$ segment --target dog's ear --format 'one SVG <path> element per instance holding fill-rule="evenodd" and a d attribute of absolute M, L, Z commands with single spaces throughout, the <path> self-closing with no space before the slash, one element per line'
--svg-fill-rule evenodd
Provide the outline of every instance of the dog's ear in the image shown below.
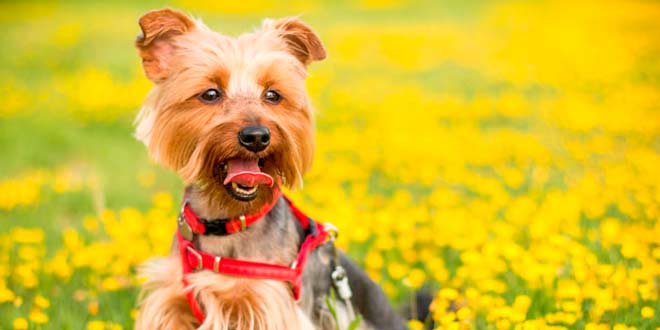
<path fill-rule="evenodd" d="M 305 23 L 296 17 L 289 17 L 276 20 L 266 20 L 264 23 L 264 28 L 270 28 L 276 30 L 278 34 L 285 42 L 289 51 L 304 64 L 307 65 L 314 61 L 323 60 L 326 56 L 326 51 L 317 34 Z"/>
<path fill-rule="evenodd" d="M 181 12 L 168 8 L 151 11 L 143 15 L 139 20 L 141 31 L 136 40 L 136 46 L 143 63 L 144 70 L 147 77 L 154 82 L 159 82 L 167 78 L 170 70 L 172 55 L 175 46 L 172 41 L 173 37 L 187 33 L 195 29 L 196 25 L 193 19 Z"/>

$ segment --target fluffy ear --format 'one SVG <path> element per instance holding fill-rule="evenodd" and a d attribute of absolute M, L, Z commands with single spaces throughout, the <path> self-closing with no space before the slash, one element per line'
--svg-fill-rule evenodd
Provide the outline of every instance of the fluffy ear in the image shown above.
<path fill-rule="evenodd" d="M 317 34 L 305 23 L 296 17 L 289 17 L 276 20 L 266 20 L 264 23 L 264 28 L 271 28 L 276 30 L 280 36 L 285 42 L 289 51 L 304 64 L 307 65 L 314 61 L 323 60 L 326 56 L 326 51 Z"/>
<path fill-rule="evenodd" d="M 184 13 L 168 8 L 148 12 L 139 19 L 139 23 L 141 30 L 141 34 L 137 36 L 136 44 L 139 54 L 142 59 L 144 70 L 147 77 L 154 82 L 158 82 L 167 78 L 170 70 L 170 62 L 174 48 L 172 41 L 173 36 L 184 34 L 196 28 L 195 22 Z"/>

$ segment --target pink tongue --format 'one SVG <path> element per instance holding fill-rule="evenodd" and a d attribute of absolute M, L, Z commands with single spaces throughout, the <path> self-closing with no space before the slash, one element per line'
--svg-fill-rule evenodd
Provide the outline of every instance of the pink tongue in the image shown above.
<path fill-rule="evenodd" d="M 272 187 L 274 181 L 272 177 L 269 175 L 260 171 L 257 160 L 232 159 L 228 161 L 228 172 L 223 184 L 227 185 L 230 183 L 235 182 L 245 187 L 254 187 L 260 184 L 264 184 Z"/>

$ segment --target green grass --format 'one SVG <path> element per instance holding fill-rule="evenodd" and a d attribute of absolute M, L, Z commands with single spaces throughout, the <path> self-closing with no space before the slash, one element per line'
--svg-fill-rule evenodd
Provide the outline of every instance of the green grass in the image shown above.
<path fill-rule="evenodd" d="M 176 175 L 154 164 L 148 157 L 144 146 L 133 137 L 133 119 L 142 101 L 130 92 L 147 92 L 146 78 L 139 78 L 137 86 L 129 85 L 141 76 L 139 59 L 132 43 L 138 31 L 137 19 L 145 11 L 167 5 L 182 7 L 176 2 L 145 1 L 140 3 L 121 1 L 110 4 L 91 1 L 0 3 L 0 44 L 4 45 L 0 57 L 0 182 L 38 169 L 53 173 L 62 168 L 71 169 L 84 178 L 95 177 L 99 185 L 56 194 L 51 187 L 41 186 L 39 203 L 0 211 L 0 251 L 12 244 L 11 230 L 16 227 L 42 228 L 46 235 L 38 257 L 41 262 L 49 260 L 63 244 L 62 232 L 73 227 L 87 243 L 109 240 L 105 233 L 90 233 L 83 229 L 83 218 L 100 213 L 99 206 L 114 211 L 129 207 L 145 212 L 153 206 L 152 195 L 165 190 L 174 196 L 173 213 L 183 186 Z M 384 101 L 407 87 L 419 88 L 426 95 L 451 95 L 468 103 L 478 98 L 512 94 L 520 95 L 532 114 L 521 118 L 493 115 L 481 118 L 461 117 L 471 109 L 433 118 L 438 121 L 437 129 L 472 124 L 483 133 L 505 129 L 509 132 L 537 131 L 557 158 L 564 159 L 563 138 L 576 138 L 569 134 L 559 136 L 558 129 L 543 121 L 548 101 L 562 96 L 563 90 L 546 82 L 515 82 L 463 64 L 459 58 L 440 61 L 423 70 L 383 67 L 357 55 L 351 64 L 335 60 L 331 51 L 328 61 L 310 70 L 312 81 L 317 75 L 332 80 L 314 92 L 314 104 L 319 105 L 318 130 L 327 133 L 341 126 L 359 132 L 366 131 L 386 111 L 406 113 L 409 106 L 432 107 L 437 104 L 399 102 L 394 110 Z M 466 28 L 457 35 L 480 25 L 483 14 L 502 3 L 474 1 L 420 2 L 396 9 L 366 10 L 351 1 L 330 2 L 309 6 L 304 2 L 270 2 L 257 12 L 231 14 L 232 10 L 206 11 L 204 4 L 183 8 L 200 17 L 213 29 L 232 35 L 258 27 L 263 18 L 301 14 L 323 37 L 355 26 L 380 27 L 403 26 L 438 22 Z M 20 299 L 0 304 L 0 329 L 11 329 L 14 318 L 27 316 L 32 308 L 32 298 L 39 293 L 49 299 L 49 322 L 41 326 L 31 323 L 30 329 L 84 329 L 90 320 L 110 321 L 127 329 L 132 328 L 131 310 L 135 307 L 137 288 L 99 292 L 100 276 L 79 268 L 67 282 L 39 273 L 39 286 L 28 290 L 0 268 L 0 276 Z M 468 208 L 468 201 L 479 197 L 481 184 L 453 186 L 445 182 L 400 184 L 382 168 L 376 168 L 361 182 L 342 181 L 338 183 L 347 195 L 356 186 L 366 183 L 368 195 L 388 198 L 403 189 L 411 193 L 413 205 L 439 187 L 445 185 L 465 198 L 461 205 Z M 520 277 L 509 271 L 497 278 L 508 284 L 507 293 L 500 295 L 510 304 L 518 294 L 528 294 L 533 302 L 527 318 L 541 317 L 558 309 L 548 290 L 529 288 Z M 514 198 L 533 193 L 531 180 L 536 164 L 504 161 L 491 167 L 466 163 L 465 167 L 484 181 L 490 179 L 506 187 L 495 167 L 519 166 L 526 183 L 516 188 L 504 187 L 503 192 Z M 650 304 L 656 311 L 656 319 L 640 319 L 641 305 L 625 306 L 604 314 L 603 321 L 609 324 L 622 323 L 655 330 L 660 303 L 657 299 Z M 585 238 L 582 242 L 605 264 L 622 264 L 632 269 L 640 265 L 636 261 L 625 260 L 617 247 L 607 250 L 594 240 Z M 633 82 L 657 86 L 657 50 L 636 67 Z M 455 277 L 464 251 L 445 246 L 436 251 L 444 262 L 451 279 Z M 330 150 L 324 155 L 328 160 L 341 159 L 361 160 L 360 154 L 376 151 L 385 154 L 393 150 L 376 144 L 372 150 Z M 586 82 L 568 86 L 596 98 L 619 83 L 590 84 Z M 550 177 L 543 189 L 564 189 L 570 171 L 560 167 Z M 352 245 L 350 253 L 362 262 L 376 239 L 375 235 L 365 243 Z M 110 74 L 109 82 L 85 81 L 83 74 L 91 70 Z M 394 283 L 397 294 L 392 295 L 396 305 L 406 300 L 410 291 L 402 283 Z M 12 266 L 18 263 L 19 251 L 12 247 L 0 259 Z M 660 151 L 658 133 L 649 133 L 650 141 L 630 143 L 649 143 L 651 150 Z M 600 222 L 582 217 L 580 227 L 597 230 Z M 514 240 L 529 249 L 530 234 L 523 231 Z M 493 328 L 480 314 L 473 323 L 476 329 Z M 605 215 L 631 221 L 624 212 L 612 208 Z M 138 183 L 143 175 L 153 176 L 155 182 L 146 186 Z M 90 316 L 89 302 L 98 302 L 98 315 Z M 401 261 L 401 250 L 393 249 L 388 256 Z M 502 221 L 504 210 L 499 210 L 491 221 Z M 86 109 L 87 98 L 101 98 Z M 572 328 L 581 329 L 587 321 L 581 319 Z M 343 40 L 329 39 L 331 49 Z M 124 100 L 111 107 L 96 104 L 111 104 L 114 99 Z M 425 112 L 414 112 L 424 122 Z M 380 54 L 383 49 L 368 49 L 371 53 Z M 482 140 L 500 137 L 482 134 Z M 446 164 L 433 164 L 439 172 Z M 232 7 L 241 7 L 242 3 L 230 3 Z M 435 289 L 441 285 L 434 283 L 428 286 Z M 423 268 L 423 260 L 414 265 Z"/>

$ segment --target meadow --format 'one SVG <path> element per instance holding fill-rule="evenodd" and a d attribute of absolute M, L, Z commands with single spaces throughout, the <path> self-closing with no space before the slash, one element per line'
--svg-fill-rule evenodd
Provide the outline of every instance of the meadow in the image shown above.
<path fill-rule="evenodd" d="M 135 270 L 147 258 L 168 253 L 182 191 L 180 179 L 149 161 L 144 147 L 132 137 L 132 121 L 150 87 L 133 46 L 140 14 L 168 4 L 189 11 L 214 29 L 231 35 L 256 28 L 264 17 L 300 15 L 318 31 L 328 50 L 328 60 L 312 65 L 307 85 L 317 111 L 317 146 L 313 170 L 306 175 L 304 189 L 289 193 L 307 214 L 340 227 L 339 246 L 356 259 L 383 288 L 396 306 L 403 306 L 418 289 L 435 294 L 430 313 L 437 329 L 521 330 L 560 329 L 615 330 L 660 330 L 660 3 L 649 1 L 446 1 L 368 0 L 329 2 L 187 1 L 168 2 L 0 2 L 0 267 L 0 329 L 62 329 L 115 330 L 132 329 L 140 281 Z M 410 329 L 422 329 L 422 322 L 409 322 Z"/>

